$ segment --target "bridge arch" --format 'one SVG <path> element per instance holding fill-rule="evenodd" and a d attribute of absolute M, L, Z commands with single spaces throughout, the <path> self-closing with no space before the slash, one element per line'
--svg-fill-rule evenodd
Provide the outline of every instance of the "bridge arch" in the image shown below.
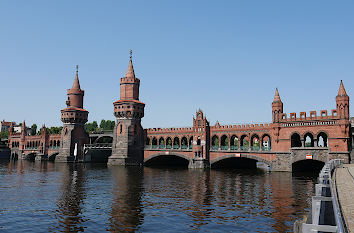
<path fill-rule="evenodd" d="M 59 152 L 55 152 L 53 153 L 48 156 L 48 160 L 51 161 L 55 161 L 56 156 L 60 153 Z"/>
<path fill-rule="evenodd" d="M 26 160 L 35 161 L 35 157 L 39 154 L 35 152 L 30 152 L 32 153 L 25 154 L 25 158 Z"/>
<path fill-rule="evenodd" d="M 151 155 L 144 159 L 144 165 L 147 166 L 157 166 L 161 165 L 168 166 L 181 166 L 188 167 L 188 165 L 191 159 L 186 155 L 179 153 L 172 153 L 166 154 L 165 152 L 162 152 L 158 153 Z"/>
<path fill-rule="evenodd" d="M 257 167 L 257 162 L 261 162 L 269 166 L 271 166 L 272 162 L 252 154 L 242 154 L 241 157 L 236 157 L 236 155 L 234 154 L 228 154 L 221 156 L 210 161 L 210 164 L 211 168 L 218 168 L 222 167 L 235 168 L 252 168 L 256 169 Z"/>

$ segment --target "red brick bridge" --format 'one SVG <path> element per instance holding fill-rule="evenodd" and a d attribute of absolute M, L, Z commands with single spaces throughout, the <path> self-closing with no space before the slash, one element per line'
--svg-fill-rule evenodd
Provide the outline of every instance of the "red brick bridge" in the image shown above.
<path fill-rule="evenodd" d="M 335 102 L 335 109 L 329 111 L 325 110 L 285 114 L 283 110 L 283 105 L 278 90 L 275 91 L 274 99 L 271 104 L 272 122 L 268 124 L 222 125 L 217 122 L 212 127 L 202 111 L 198 110 L 193 118 L 193 123 L 191 127 L 179 128 L 155 128 L 143 129 L 141 125 L 141 119 L 144 115 L 145 104 L 139 100 L 139 92 L 140 80 L 135 76 L 131 57 L 126 74 L 120 81 L 120 99 L 114 102 L 114 114 L 116 118 L 116 124 L 112 133 L 88 135 L 84 129 L 84 125 L 87 121 L 88 113 L 83 107 L 83 100 L 84 92 L 80 87 L 77 70 L 72 88 L 67 91 L 68 96 L 67 107 L 60 112 L 63 125 L 62 135 L 48 135 L 43 127 L 40 135 L 32 136 L 26 136 L 24 132 L 17 134 L 10 130 L 9 143 L 11 150 L 12 158 L 41 160 L 46 159 L 62 162 L 85 161 L 95 161 L 104 150 L 104 156 L 109 165 L 140 165 L 144 164 L 148 166 L 167 164 L 187 166 L 193 168 L 240 166 L 254 167 L 258 166 L 275 171 L 291 171 L 306 165 L 319 166 L 330 159 L 341 158 L 347 163 L 353 160 L 352 144 L 353 142 L 349 111 L 349 98 L 341 80 Z M 110 139 L 109 144 L 100 143 L 103 138 Z"/>

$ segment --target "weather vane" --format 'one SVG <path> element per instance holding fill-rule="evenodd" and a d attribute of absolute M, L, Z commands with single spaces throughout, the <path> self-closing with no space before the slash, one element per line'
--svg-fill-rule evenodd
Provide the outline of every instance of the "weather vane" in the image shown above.
<path fill-rule="evenodd" d="M 76 65 L 76 73 L 78 73 L 79 65 Z"/>
<path fill-rule="evenodd" d="M 132 60 L 132 53 L 133 53 L 132 49 L 130 49 L 130 60 Z"/>

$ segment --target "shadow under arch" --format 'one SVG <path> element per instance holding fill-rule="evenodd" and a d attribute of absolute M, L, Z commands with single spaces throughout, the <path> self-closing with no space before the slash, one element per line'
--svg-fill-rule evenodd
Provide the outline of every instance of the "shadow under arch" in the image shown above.
<path fill-rule="evenodd" d="M 35 159 L 37 155 L 37 153 L 33 152 L 25 155 L 25 159 L 31 161 L 35 161 Z"/>
<path fill-rule="evenodd" d="M 149 167 L 158 166 L 169 166 L 188 167 L 190 160 L 190 158 L 184 154 L 176 153 L 167 154 L 163 153 L 158 153 L 150 156 L 145 159 L 144 160 L 144 165 Z"/>
<path fill-rule="evenodd" d="M 305 160 L 299 160 L 293 163 L 292 164 L 292 171 L 293 173 L 300 172 L 312 172 L 319 173 L 325 164 L 325 162 L 319 160 L 307 159 Z"/>
<path fill-rule="evenodd" d="M 48 156 L 48 161 L 50 161 L 54 162 L 56 157 L 59 153 L 60 152 L 56 152 L 52 153 L 52 154 Z"/>
<path fill-rule="evenodd" d="M 258 168 L 257 163 L 262 163 L 268 166 L 269 167 L 271 166 L 271 162 L 257 156 L 253 155 L 243 155 L 240 157 L 236 157 L 235 154 L 230 154 L 228 155 L 224 155 L 210 161 L 210 165 L 212 169 L 228 168 L 229 169 L 256 169 Z"/>

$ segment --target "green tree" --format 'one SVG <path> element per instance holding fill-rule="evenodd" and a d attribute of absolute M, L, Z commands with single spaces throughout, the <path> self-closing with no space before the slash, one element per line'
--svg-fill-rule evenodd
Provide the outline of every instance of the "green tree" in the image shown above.
<path fill-rule="evenodd" d="M 36 135 L 37 131 L 37 125 L 35 124 L 34 123 L 31 127 L 31 135 Z"/>
<path fill-rule="evenodd" d="M 0 137 L 1 139 L 5 139 L 8 138 L 9 134 L 9 131 L 3 131 L 5 132 L 0 132 Z"/>

